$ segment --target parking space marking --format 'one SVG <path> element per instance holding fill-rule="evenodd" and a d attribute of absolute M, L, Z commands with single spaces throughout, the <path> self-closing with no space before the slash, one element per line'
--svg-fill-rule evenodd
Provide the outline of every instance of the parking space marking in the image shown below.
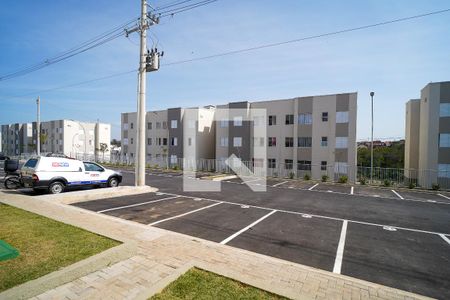
<path fill-rule="evenodd" d="M 422 233 L 438 235 L 441 234 L 446 235 L 450 235 L 450 233 L 435 232 L 431 231 L 424 230 L 397 226 L 382 224 L 347 219 L 348 222 L 358 224 L 381 227 L 388 226 L 396 229 Z M 304 212 L 300 212 L 280 209 L 277 209 L 265 207 L 253 205 L 248 205 L 248 206 L 252 208 L 264 209 L 269 211 L 276 210 L 277 212 L 293 214 L 300 215 L 311 215 L 309 216 L 320 218 L 332 220 L 342 221 L 346 220 L 346 219 L 321 215 L 313 214 L 309 214 Z M 242 206 L 243 205 L 247 205 L 242 203 L 225 201 L 226 200 L 218 200 L 206 198 L 202 198 L 202 199 L 216 202 L 229 204 Z M 198 197 L 191 196 L 174 194 L 170 193 L 165 193 L 168 195 L 177 195 L 183 197 L 189 198 L 193 199 Z"/>
<path fill-rule="evenodd" d="M 341 274 L 342 263 L 345 245 L 347 229 L 348 221 L 344 219 L 342 226 L 339 243 L 338 246 L 336 254 L 335 262 L 333 270 L 333 273 Z"/>
<path fill-rule="evenodd" d="M 223 203 L 225 203 L 220 201 L 211 205 L 207 206 L 197 209 L 191 211 L 178 215 L 161 220 L 148 224 L 148 226 L 153 226 L 160 223 L 174 219 L 188 215 L 199 211 L 213 207 Z M 186 197 L 189 198 L 193 198 L 191 197 Z M 206 198 L 205 200 L 207 200 Z"/>
<path fill-rule="evenodd" d="M 260 178 L 256 178 L 258 179 L 253 179 L 246 181 L 241 182 L 240 184 L 247 184 L 253 182 L 263 180 Z"/>
<path fill-rule="evenodd" d="M 354 193 L 354 188 L 355 187 L 351 186 L 350 193 L 352 196 Z"/>
<path fill-rule="evenodd" d="M 444 195 L 439 193 L 438 195 L 437 193 L 437 195 L 449 200 L 450 200 L 450 197 L 448 197 Z"/>
<path fill-rule="evenodd" d="M 443 234 L 439 234 L 440 237 L 450 245 L 450 239 L 448 238 Z"/>
<path fill-rule="evenodd" d="M 320 184 L 318 183 L 317 183 L 314 185 L 307 189 L 311 191 L 312 190 L 317 186 Z"/>
<path fill-rule="evenodd" d="M 284 184 L 289 182 L 290 181 L 286 181 L 282 182 L 272 185 L 272 187 L 276 187 Z"/>
<path fill-rule="evenodd" d="M 133 204 L 124 206 L 116 207 L 103 210 L 97 211 L 97 213 L 102 213 L 116 210 L 133 207 L 139 206 L 152 203 L 168 200 L 178 198 L 181 196 L 172 196 L 174 197 L 170 197 L 154 200 L 148 201 L 140 203 Z"/>
<path fill-rule="evenodd" d="M 403 197 L 397 192 L 395 190 L 391 190 L 393 193 L 401 199 L 404 200 L 404 197 Z"/>
<path fill-rule="evenodd" d="M 278 211 L 276 210 L 272 210 L 272 211 L 262 217 L 249 225 L 225 239 L 219 244 L 226 244 L 241 234 L 249 229 L 262 221 L 268 217 Z"/>

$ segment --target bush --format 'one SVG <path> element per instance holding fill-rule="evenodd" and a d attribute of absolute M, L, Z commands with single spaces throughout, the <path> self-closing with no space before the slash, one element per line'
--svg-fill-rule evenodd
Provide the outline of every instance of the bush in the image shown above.
<path fill-rule="evenodd" d="M 310 180 L 311 178 L 309 174 L 305 174 L 303 177 L 304 180 Z"/>
<path fill-rule="evenodd" d="M 408 185 L 409 190 L 410 189 L 414 189 L 415 188 L 415 184 L 412 182 L 411 181 Z"/>
<path fill-rule="evenodd" d="M 329 178 L 327 175 L 322 175 L 321 180 L 322 178 L 322 182 L 327 182 Z"/>
<path fill-rule="evenodd" d="M 366 183 L 366 178 L 365 177 L 361 177 L 359 180 L 360 184 L 362 185 L 366 185 L 367 181 Z"/>
<path fill-rule="evenodd" d="M 289 173 L 289 178 L 292 179 L 294 179 L 295 174 L 292 172 Z"/>
<path fill-rule="evenodd" d="M 174 170 L 179 170 L 179 169 L 178 165 L 175 165 L 171 168 Z"/>
<path fill-rule="evenodd" d="M 438 191 L 436 190 L 440 190 L 440 185 L 438 183 L 434 183 L 433 185 L 432 183 L 432 189 Z"/>
<path fill-rule="evenodd" d="M 343 176 L 340 176 L 338 182 L 341 183 L 347 183 L 348 179 L 349 178 L 345 175 L 341 175 Z"/>
<path fill-rule="evenodd" d="M 391 186 L 391 181 L 387 179 L 386 178 L 383 182 L 383 184 L 386 188 L 387 187 Z"/>

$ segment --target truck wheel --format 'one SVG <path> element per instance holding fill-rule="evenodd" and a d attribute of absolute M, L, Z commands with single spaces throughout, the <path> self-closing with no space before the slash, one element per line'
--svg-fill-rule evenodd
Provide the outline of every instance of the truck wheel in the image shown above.
<path fill-rule="evenodd" d="M 119 184 L 119 182 L 117 178 L 115 177 L 113 177 L 109 179 L 108 182 L 108 187 L 117 187 Z"/>
<path fill-rule="evenodd" d="M 60 182 L 55 182 L 51 184 L 50 185 L 48 189 L 49 193 L 54 194 L 58 194 L 63 192 L 64 190 L 64 184 Z"/>

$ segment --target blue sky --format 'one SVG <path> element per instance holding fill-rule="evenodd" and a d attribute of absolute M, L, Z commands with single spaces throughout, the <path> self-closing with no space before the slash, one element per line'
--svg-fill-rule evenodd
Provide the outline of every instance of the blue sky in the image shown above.
<path fill-rule="evenodd" d="M 375 137 L 396 138 L 404 136 L 404 109 L 406 100 L 419 97 L 420 91 L 428 82 L 450 81 L 450 12 L 442 14 L 385 26 L 214 59 L 164 67 L 147 77 L 147 110 L 215 104 L 246 100 L 251 101 L 358 91 L 358 114 L 357 135 L 360 140 L 370 136 L 370 91 L 375 91 Z M 220 0 L 212 4 L 164 19 L 161 24 L 151 28 L 152 38 L 165 53 L 162 63 L 166 63 L 334 31 L 449 8 L 449 0 L 397 1 L 385 0 L 368 1 L 234 0 Z M 136 74 L 130 74 L 102 81 L 48 92 L 44 90 L 131 70 L 138 67 L 139 40 L 136 33 L 128 38 L 123 37 L 62 62 L 24 76 L 0 82 L 0 123 L 28 122 L 35 119 L 35 98 L 40 94 L 42 101 L 42 120 L 71 119 L 112 123 L 113 137 L 120 138 L 120 112 L 136 111 Z M 74 1 L 23 1 L 0 1 L 0 75 L 40 61 L 72 47 L 139 15 L 140 0 L 116 1 Z M 163 6 L 173 0 L 149 1 L 152 6 Z"/>

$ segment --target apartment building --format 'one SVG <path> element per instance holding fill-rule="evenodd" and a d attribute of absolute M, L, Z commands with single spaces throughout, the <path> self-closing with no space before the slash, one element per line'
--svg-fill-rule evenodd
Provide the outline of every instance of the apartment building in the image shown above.
<path fill-rule="evenodd" d="M 350 180 L 355 180 L 356 164 L 356 119 L 357 93 L 351 93 L 254 102 L 234 102 L 222 105 L 199 108 L 193 113 L 198 115 L 196 124 L 185 124 L 192 121 L 192 117 L 186 117 L 186 111 L 192 113 L 192 109 L 175 108 L 147 113 L 146 120 L 147 162 L 164 161 L 173 164 L 176 160 L 186 157 L 201 159 L 215 159 L 218 163 L 213 167 L 219 171 L 224 165 L 224 161 L 232 154 L 251 164 L 257 163 L 266 167 L 269 175 L 288 176 L 292 173 L 298 176 L 308 173 L 312 178 L 319 179 L 322 175 L 335 176 L 346 174 Z M 122 133 L 123 155 L 130 161 L 134 161 L 136 153 L 136 113 L 122 113 Z M 266 132 L 265 137 L 255 135 L 253 127 L 257 123 L 265 126 Z M 254 120 L 252 114 L 253 109 L 265 110 L 265 120 Z M 241 115 L 228 115 L 225 119 L 221 111 L 224 109 L 237 109 Z M 258 147 L 263 147 L 265 151 L 258 151 Z M 265 153 L 266 160 L 261 155 L 256 153 Z M 195 145 L 191 144 L 195 137 Z"/>
<path fill-rule="evenodd" d="M 418 185 L 429 188 L 434 184 L 440 184 L 441 187 L 450 188 L 450 81 L 444 82 L 428 83 L 421 91 L 421 95 L 420 99 L 412 99 L 406 103 L 405 150 L 405 177 L 416 180 Z"/>
<path fill-rule="evenodd" d="M 108 152 L 100 153 L 101 144 L 105 144 L 110 150 L 111 124 L 81 122 L 73 120 L 55 120 L 53 121 L 41 122 L 40 130 L 41 146 L 41 153 L 59 153 L 74 157 L 78 155 L 90 155 L 103 154 L 108 155 Z M 37 143 L 37 128 L 36 121 L 32 123 L 1 125 L 2 139 L 1 141 L 3 152 L 8 155 L 15 155 L 36 153 Z"/>

